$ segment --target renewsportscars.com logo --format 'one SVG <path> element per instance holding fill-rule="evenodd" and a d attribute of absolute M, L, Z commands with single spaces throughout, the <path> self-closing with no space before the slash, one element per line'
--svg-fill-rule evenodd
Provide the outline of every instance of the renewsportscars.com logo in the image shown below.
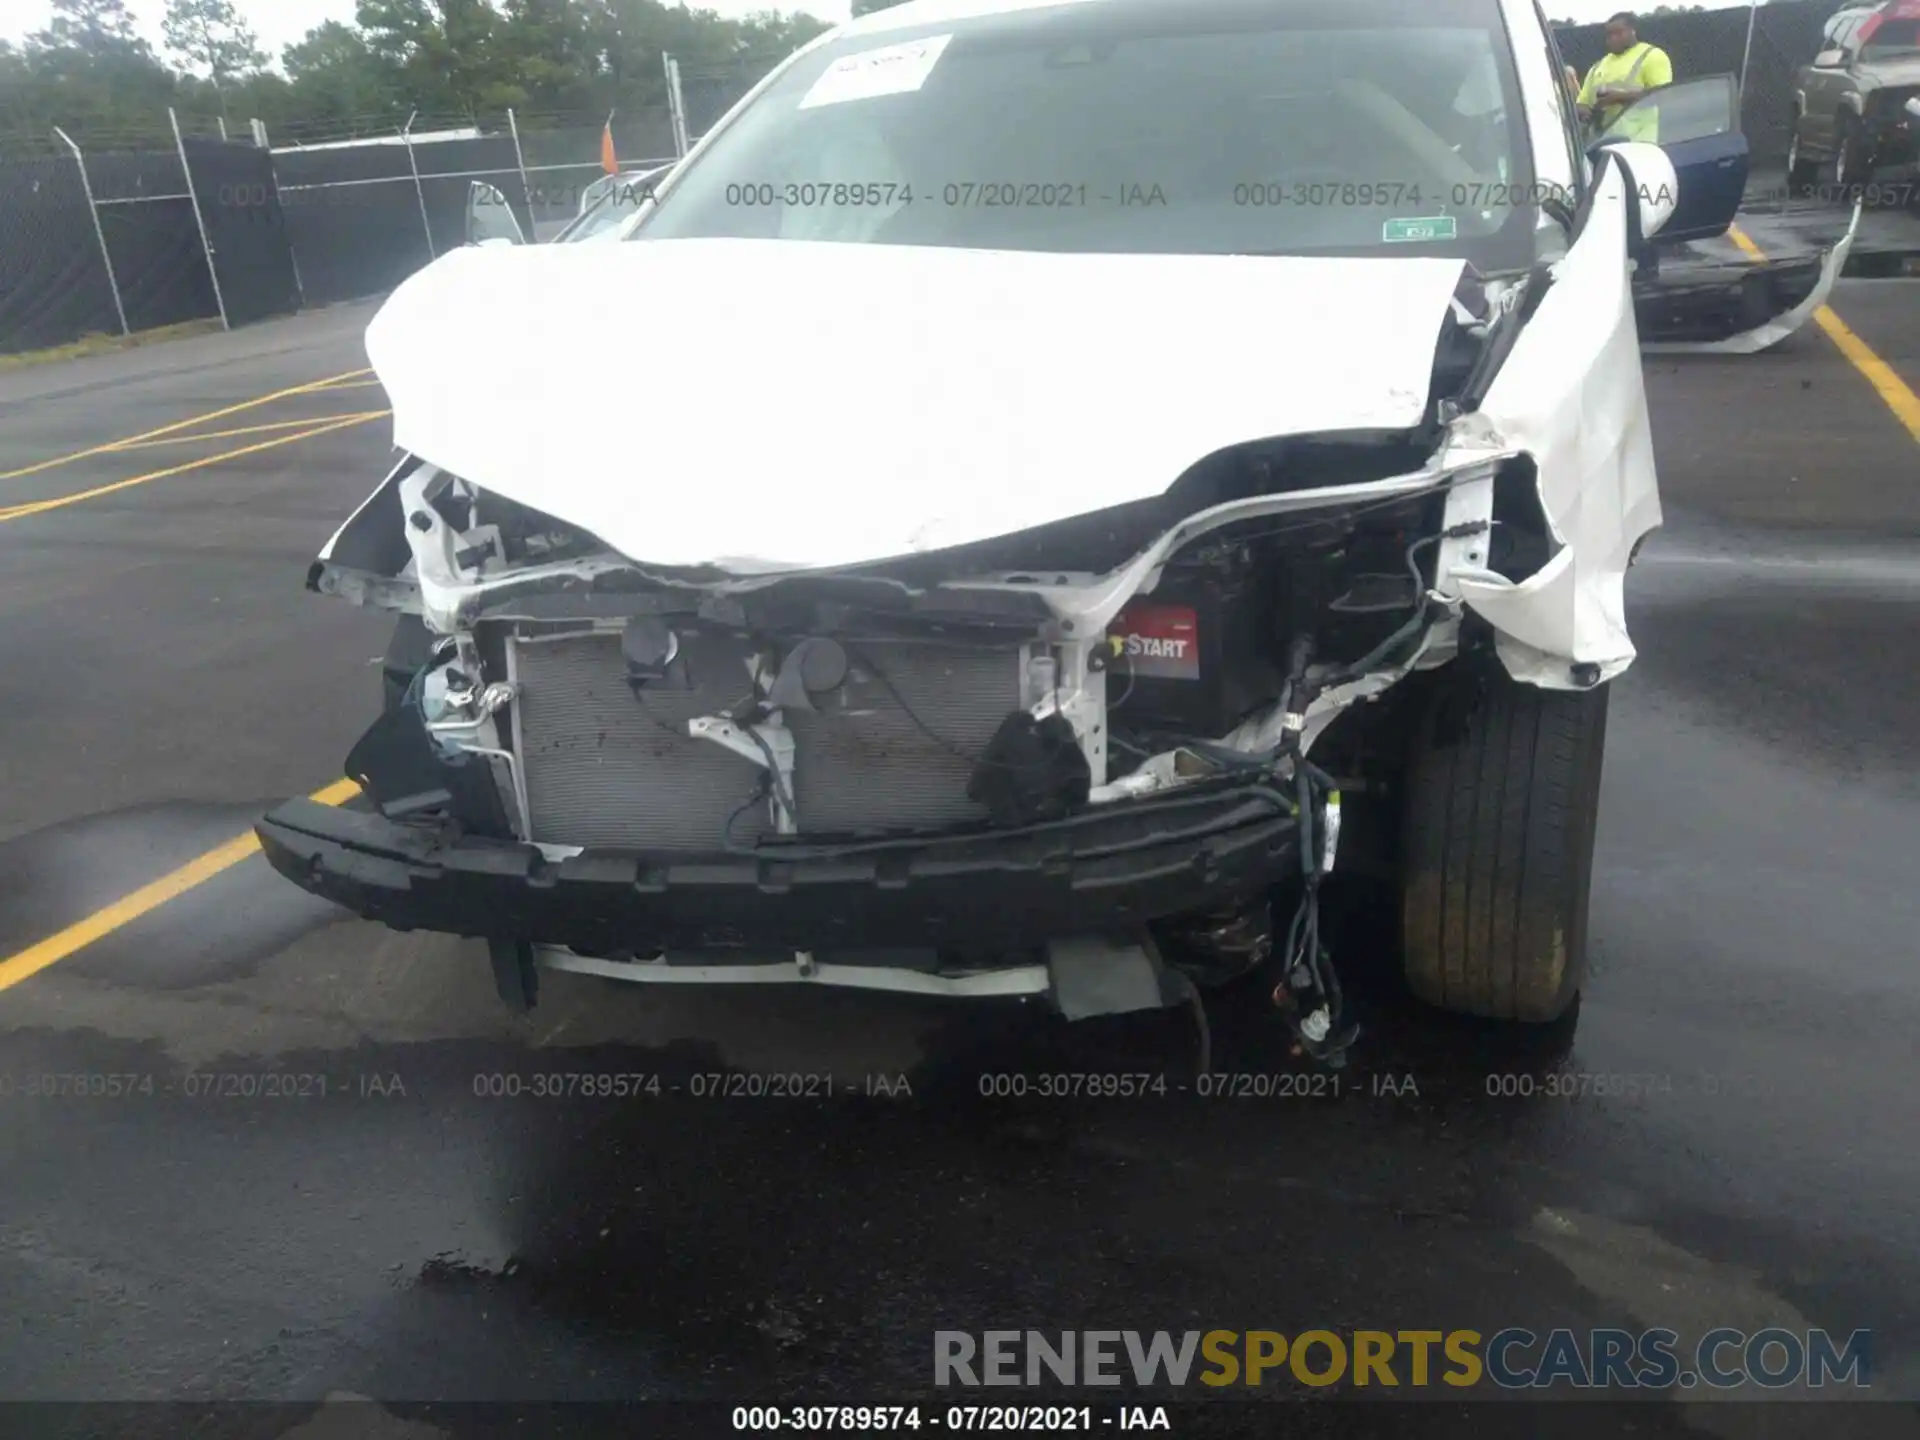
<path fill-rule="evenodd" d="M 935 1332 L 935 1384 L 942 1387 L 1109 1386 L 1254 1386 L 1290 1382 L 1317 1388 L 1344 1383 L 1360 1387 L 1544 1389 L 1564 1385 L 1575 1389 L 1760 1388 L 1869 1386 L 1871 1331 L 1857 1330 L 1838 1340 L 1825 1331 L 1711 1329 L 1689 1345 L 1674 1330 L 1556 1329 L 1542 1333 L 1516 1326 L 1485 1335 L 1475 1330 L 1232 1331 Z"/>

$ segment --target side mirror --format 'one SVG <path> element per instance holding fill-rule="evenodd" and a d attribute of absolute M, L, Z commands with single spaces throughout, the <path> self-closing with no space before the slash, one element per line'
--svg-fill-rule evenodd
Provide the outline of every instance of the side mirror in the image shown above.
<path fill-rule="evenodd" d="M 1834 68 L 1844 65 L 1846 58 L 1845 50 L 1838 48 L 1828 48 L 1818 53 L 1814 59 L 1813 64 L 1815 68 Z"/>
<path fill-rule="evenodd" d="M 1650 240 L 1668 223 L 1678 206 L 1678 177 L 1671 158 L 1660 146 L 1640 141 L 1618 140 L 1596 150 L 1601 158 L 1610 153 L 1625 170 L 1629 204 L 1637 210 L 1641 238 Z"/>
<path fill-rule="evenodd" d="M 466 237 L 468 245 L 526 244 L 525 235 L 506 197 L 497 187 L 475 180 L 470 184 L 466 223 Z"/>

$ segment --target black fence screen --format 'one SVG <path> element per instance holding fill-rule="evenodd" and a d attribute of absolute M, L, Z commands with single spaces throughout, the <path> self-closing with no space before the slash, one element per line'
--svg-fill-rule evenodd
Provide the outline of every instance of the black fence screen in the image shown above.
<path fill-rule="evenodd" d="M 28 351 L 123 329 L 112 286 L 118 281 L 127 329 L 138 331 L 226 314 L 229 325 L 389 292 L 432 259 L 466 243 L 470 191 L 477 180 L 503 194 L 529 240 L 547 241 L 579 215 L 587 189 L 602 178 L 604 122 L 559 124 L 556 116 L 522 129 L 510 113 L 456 136 L 401 131 L 343 142 L 269 148 L 189 136 L 167 150 L 0 159 L 0 352 Z M 667 105 L 618 111 L 610 122 L 617 165 L 622 172 L 658 167 L 677 156 L 676 128 Z M 751 88 L 767 65 L 743 62 L 687 84 L 686 133 L 695 139 Z M 82 173 L 93 183 L 91 212 Z M 194 171 L 190 190 L 183 155 Z"/>
<path fill-rule="evenodd" d="M 326 304 L 389 291 L 432 258 L 405 145 L 370 143 L 351 147 L 283 152 L 272 156 L 288 234 L 308 304 Z"/>
<path fill-rule="evenodd" d="M 237 325 L 299 310 L 300 297 L 286 221 L 279 202 L 272 158 L 267 152 L 248 146 L 188 139 L 183 144 L 192 177 L 228 323 Z"/>
<path fill-rule="evenodd" d="M 77 164 L 70 159 L 19 159 L 0 163 L 0 354 L 59 345 L 91 333 L 116 334 L 121 330 Z"/>
<path fill-rule="evenodd" d="M 189 321 L 217 318 L 219 310 L 182 163 L 177 153 L 120 151 L 86 155 L 86 162 L 130 328 L 137 331 Z"/>
<path fill-rule="evenodd" d="M 483 137 L 474 139 L 445 141 L 416 146 L 413 153 L 421 175 L 420 191 L 425 203 L 425 223 L 429 228 L 436 255 L 464 245 L 469 191 L 475 181 L 491 184 L 507 196 L 525 233 L 530 233 L 530 219 L 521 185 L 515 148 L 511 137 Z"/>

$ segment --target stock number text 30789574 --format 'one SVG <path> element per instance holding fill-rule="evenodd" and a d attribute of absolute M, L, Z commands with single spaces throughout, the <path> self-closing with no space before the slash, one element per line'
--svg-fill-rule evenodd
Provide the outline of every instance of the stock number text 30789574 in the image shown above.
<path fill-rule="evenodd" d="M 935 185 L 872 181 L 737 182 L 724 187 L 724 202 L 732 207 L 812 209 L 861 208 L 888 209 L 901 206 L 928 205 L 959 209 L 1073 209 L 1106 206 L 1126 208 L 1164 208 L 1168 203 L 1164 189 L 1156 183 L 1107 181 L 1098 183 L 1062 179 L 1049 181 L 964 180 Z"/>
<path fill-rule="evenodd" d="M 1496 210 L 1572 199 L 1565 187 L 1550 183 L 1462 182 L 1447 186 L 1388 180 L 1295 181 L 1272 179 L 1237 183 L 1233 188 L 1232 203 L 1239 208 L 1393 208 L 1409 214 L 1407 207 L 1442 206 L 1461 211 Z"/>

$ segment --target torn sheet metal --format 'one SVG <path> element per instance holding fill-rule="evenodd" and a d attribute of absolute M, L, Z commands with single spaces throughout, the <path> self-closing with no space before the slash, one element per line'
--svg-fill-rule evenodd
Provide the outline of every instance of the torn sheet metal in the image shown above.
<path fill-rule="evenodd" d="M 1017 253 L 906 246 L 719 239 L 454 251 L 407 280 L 370 324 L 366 348 L 392 402 L 397 445 L 474 484 L 587 530 L 621 553 L 651 564 L 689 567 L 747 555 L 792 571 L 854 564 L 984 540 L 1157 495 L 1208 453 L 1251 440 L 1317 431 L 1413 428 L 1425 414 L 1437 343 L 1464 265 L 1455 259 Z M 645 438 L 627 445 L 595 417 L 633 415 Z"/>
<path fill-rule="evenodd" d="M 1616 156 L 1599 176 L 1591 214 L 1577 242 L 1554 270 L 1553 283 L 1513 346 L 1479 410 L 1457 422 L 1446 451 L 1452 459 L 1499 450 L 1524 450 L 1536 465 L 1541 502 L 1558 550 L 1539 571 L 1518 584 L 1484 567 L 1485 536 L 1469 534 L 1442 543 L 1438 590 L 1457 594 L 1495 628 L 1498 654 L 1515 678 L 1547 688 L 1576 689 L 1613 678 L 1635 657 L 1624 617 L 1624 576 L 1634 545 L 1662 521 L 1626 252 L 1628 187 L 1635 183 Z M 1446 514 L 1449 529 L 1494 520 L 1492 480 L 1455 488 Z"/>
<path fill-rule="evenodd" d="M 481 574 L 458 560 L 464 540 L 426 498 L 440 474 L 433 466 L 424 466 L 386 481 L 394 514 L 418 515 L 420 523 L 402 528 L 403 542 L 411 552 L 405 579 L 386 586 L 324 558 L 316 566 L 316 588 L 380 605 L 387 590 L 403 591 L 434 633 L 451 634 L 468 627 L 481 611 L 519 596 L 587 588 L 616 575 L 638 576 L 660 586 L 720 596 L 747 593 L 791 578 L 779 572 L 719 566 L 727 573 L 716 579 L 674 578 L 612 553 Z M 1151 586 L 1170 556 L 1208 534 L 1245 521 L 1352 505 L 1373 505 L 1457 486 L 1490 486 L 1495 467 L 1510 456 L 1497 450 L 1468 456 L 1452 467 L 1430 467 L 1385 479 L 1258 495 L 1212 506 L 1165 531 L 1124 565 L 1099 575 L 956 576 L 943 584 L 950 590 L 985 590 L 1036 595 L 1065 635 L 1102 635 L 1127 603 Z"/>
<path fill-rule="evenodd" d="M 1722 340 L 1706 342 L 1649 341 L 1642 344 L 1642 352 L 1648 354 L 1746 355 L 1764 351 L 1801 329 L 1819 308 L 1827 302 L 1834 284 L 1843 271 L 1859 228 L 1863 206 L 1857 201 L 1848 230 L 1823 259 L 1819 278 L 1813 289 L 1797 306 L 1757 327 Z"/>
<path fill-rule="evenodd" d="M 1425 416 L 1437 342 L 1464 267 L 1455 260 L 1017 253 L 733 240 L 691 240 L 624 246 L 455 252 L 409 280 L 374 320 L 367 348 L 393 400 L 397 444 L 431 463 L 383 488 L 404 491 L 438 469 L 593 533 L 612 553 L 489 575 L 468 571 L 439 521 L 405 531 L 421 611 L 435 631 L 454 631 L 492 598 L 592 583 L 599 571 L 713 565 L 735 578 L 700 585 L 719 593 L 795 572 L 840 568 L 1007 535 L 1159 495 L 1200 458 L 1251 439 L 1337 430 L 1409 430 Z M 1099 633 L 1178 548 L 1234 520 L 1444 489 L 1449 493 L 1435 589 L 1486 618 L 1515 677 L 1552 688 L 1582 688 L 1617 675 L 1634 657 L 1623 615 L 1623 576 L 1634 544 L 1661 521 L 1626 246 L 1629 162 L 1617 148 L 1603 168 L 1588 218 L 1476 410 L 1452 422 L 1441 448 L 1420 471 L 1381 481 L 1252 495 L 1189 517 L 1114 572 L 1065 584 L 1022 577 L 955 577 L 946 584 L 1039 589 L 1066 633 Z M 1519 583 L 1486 567 L 1496 469 L 1517 458 L 1534 465 L 1555 554 Z M 647 396 L 645 445 L 610 449 L 605 427 L 555 418 L 620 412 Z M 607 295 L 630 296 L 646 336 L 608 323 Z M 361 583 L 349 562 L 323 565 L 337 590 Z M 740 395 L 752 396 L 753 424 L 735 422 Z M 1248 337 L 1294 337 L 1300 344 L 1249 343 Z M 1495 327 L 1522 323 L 1505 303 Z"/>

